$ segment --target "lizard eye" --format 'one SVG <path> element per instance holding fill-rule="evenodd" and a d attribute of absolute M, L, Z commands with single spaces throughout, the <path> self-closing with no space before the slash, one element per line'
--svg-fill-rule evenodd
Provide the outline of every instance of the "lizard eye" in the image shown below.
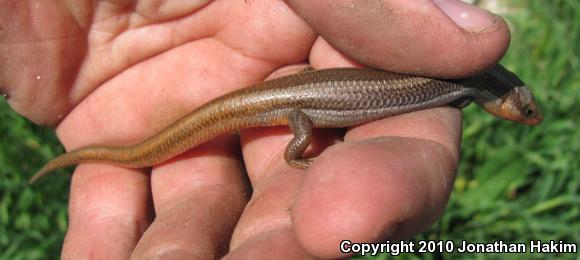
<path fill-rule="evenodd" d="M 530 118 L 534 116 L 535 114 L 535 113 L 534 109 L 529 106 L 530 105 L 525 105 L 523 108 L 524 115 L 526 118 Z"/>

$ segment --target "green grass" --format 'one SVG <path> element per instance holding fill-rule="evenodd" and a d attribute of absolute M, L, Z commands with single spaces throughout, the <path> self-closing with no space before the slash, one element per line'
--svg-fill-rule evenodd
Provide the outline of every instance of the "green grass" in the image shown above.
<path fill-rule="evenodd" d="M 509 51 L 502 63 L 515 72 L 530 85 L 539 101 L 545 116 L 544 124 L 533 128 L 495 119 L 474 106 L 466 108 L 461 162 L 455 189 L 447 210 L 435 226 L 415 239 L 491 242 L 498 240 L 509 242 L 526 242 L 532 240 L 561 240 L 578 244 L 580 240 L 580 133 L 578 126 L 580 116 L 580 4 L 577 0 L 530 1 L 499 1 L 509 6 L 507 17 L 512 29 L 512 43 Z M 35 126 L 12 112 L 4 101 L 0 101 L 0 220 L 0 259 L 45 259 L 47 255 L 58 259 L 67 223 L 66 216 L 69 177 L 50 178 L 33 187 L 27 185 L 27 178 L 46 161 L 62 151 L 51 129 Z M 403 258 L 447 259 L 452 258 L 500 258 L 506 255 L 484 255 L 436 254 L 403 254 Z M 558 256 L 578 260 L 576 255 L 509 255 L 513 258 L 554 258 Z M 374 259 L 389 258 L 386 254 Z"/>
<path fill-rule="evenodd" d="M 0 104 L 0 194 L 0 259 L 46 259 L 46 255 L 56 258 L 60 255 L 60 249 L 67 224 L 67 205 L 69 177 L 52 178 L 41 185 L 29 186 L 26 181 L 36 169 L 49 159 L 63 151 L 51 129 L 33 125 L 25 119 L 13 113 L 4 100 Z"/>

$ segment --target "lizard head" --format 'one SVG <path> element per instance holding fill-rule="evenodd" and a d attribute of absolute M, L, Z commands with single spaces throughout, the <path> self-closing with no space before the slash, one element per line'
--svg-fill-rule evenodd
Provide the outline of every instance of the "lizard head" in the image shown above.
<path fill-rule="evenodd" d="M 513 88 L 501 97 L 488 101 L 482 104 L 483 108 L 490 113 L 500 118 L 528 125 L 537 125 L 541 123 L 543 119 L 543 116 L 536 103 L 533 95 L 527 87 L 523 86 L 519 86 Z"/>
<path fill-rule="evenodd" d="M 467 79 L 463 82 L 476 90 L 475 101 L 489 113 L 500 118 L 528 125 L 537 125 L 542 122 L 543 116 L 530 89 L 514 74 L 499 64 L 479 75 Z"/>

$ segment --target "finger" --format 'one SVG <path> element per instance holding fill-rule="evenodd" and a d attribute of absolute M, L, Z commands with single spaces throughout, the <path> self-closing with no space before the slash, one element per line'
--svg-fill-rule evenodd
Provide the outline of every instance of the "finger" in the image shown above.
<path fill-rule="evenodd" d="M 497 16 L 457 0 L 439 0 L 435 1 L 421 0 L 350 1 L 318 1 L 288 0 L 287 3 L 332 45 L 349 56 L 367 65 L 384 69 L 389 71 L 440 77 L 462 77 L 479 72 L 495 64 L 505 53 L 509 40 L 509 30 L 504 20 Z"/>
<path fill-rule="evenodd" d="M 232 147 L 237 146 L 237 138 L 230 136 L 216 139 L 194 149 L 154 168 L 152 175 L 152 191 L 156 214 L 156 219 L 144 234 L 136 248 L 132 257 L 134 259 L 176 257 L 185 258 L 208 258 L 222 256 L 227 252 L 230 238 L 239 217 L 247 201 L 248 186 L 242 170 L 243 166 L 239 160 L 239 156 Z"/>
<path fill-rule="evenodd" d="M 292 213 L 298 240 L 310 252 L 320 257 L 331 258 L 343 256 L 337 247 L 341 241 L 346 239 L 356 242 L 375 242 L 387 239 L 401 239 L 408 238 L 428 228 L 440 215 L 444 209 L 450 194 L 457 166 L 458 150 L 458 131 L 460 123 L 460 113 L 450 108 L 438 108 L 429 110 L 397 116 L 356 127 L 347 133 L 344 143 L 333 146 L 324 151 L 309 170 L 298 193 Z"/>
<path fill-rule="evenodd" d="M 290 215 L 290 210 L 296 189 L 302 181 L 304 175 L 298 169 L 292 169 L 286 165 L 281 163 L 270 167 L 262 167 L 263 172 L 248 173 L 254 178 L 252 184 L 254 188 L 251 200 L 246 207 L 237 225 L 231 240 L 229 258 L 251 259 L 255 256 L 267 254 L 272 255 L 304 257 L 312 257 L 298 242 L 295 236 Z M 262 160 L 250 164 L 267 164 L 268 160 Z"/>
<path fill-rule="evenodd" d="M 140 171 L 105 165 L 88 164 L 78 166 L 72 179 L 69 207 L 69 223 L 62 251 L 62 258 L 67 259 L 82 259 L 91 256 L 97 256 L 109 259 L 127 259 L 143 233 L 148 226 L 152 218 L 152 209 L 149 197 L 149 178 Z"/>
<path fill-rule="evenodd" d="M 293 229 L 280 226 L 255 236 L 251 239 L 234 248 L 224 259 L 261 259 L 266 256 L 270 259 L 318 259 L 307 252 L 303 249 L 296 239 Z"/>
<path fill-rule="evenodd" d="M 246 258 L 261 254 L 267 251 L 271 255 L 289 255 L 303 258 L 312 256 L 303 249 L 296 239 L 294 234 L 290 216 L 290 210 L 296 190 L 299 186 L 304 176 L 303 171 L 292 168 L 286 164 L 283 158 L 284 151 L 292 135 L 287 126 L 275 127 L 243 129 L 240 133 L 243 149 L 244 158 L 253 189 L 252 197 L 240 219 L 232 238 L 230 257 Z M 317 128 L 314 132 L 313 144 L 306 152 L 306 156 L 313 156 L 317 154 L 323 149 L 337 141 L 340 136 L 336 131 L 321 131 Z M 273 78 L 305 69 L 304 65 L 284 67 L 273 73 Z M 283 240 L 284 246 L 276 245 Z"/>

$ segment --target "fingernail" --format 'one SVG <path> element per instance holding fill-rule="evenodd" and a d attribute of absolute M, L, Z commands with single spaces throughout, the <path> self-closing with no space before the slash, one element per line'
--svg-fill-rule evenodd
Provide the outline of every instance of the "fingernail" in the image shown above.
<path fill-rule="evenodd" d="M 498 20 L 496 15 L 472 5 L 458 0 L 433 0 L 436 5 L 449 17 L 458 25 L 463 28 L 469 31 L 474 32 L 480 32 L 484 31 L 492 25 Z"/>

